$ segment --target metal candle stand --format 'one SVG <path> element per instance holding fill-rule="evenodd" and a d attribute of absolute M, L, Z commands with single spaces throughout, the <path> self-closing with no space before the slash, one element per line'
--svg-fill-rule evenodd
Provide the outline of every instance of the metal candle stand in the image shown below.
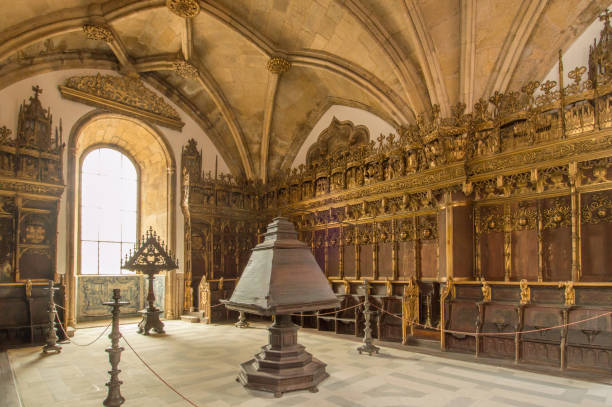
<path fill-rule="evenodd" d="M 105 350 L 109 355 L 109 361 L 111 365 L 111 369 L 109 373 L 111 377 L 109 382 L 106 383 L 108 390 L 107 398 L 104 400 L 103 405 L 109 407 L 114 407 L 121 406 L 125 401 L 120 392 L 120 387 L 123 382 L 119 380 L 118 375 L 121 371 L 117 368 L 124 348 L 119 346 L 119 341 L 122 336 L 119 329 L 119 319 L 120 307 L 130 303 L 126 301 L 121 301 L 120 289 L 113 289 L 113 301 L 107 302 L 103 302 L 103 304 L 112 307 L 112 328 L 109 337 L 111 340 L 111 346 Z"/>
<path fill-rule="evenodd" d="M 148 306 L 146 309 L 137 311 L 144 316 L 138 327 L 138 333 L 142 333 L 147 336 L 152 328 L 156 333 L 165 333 L 164 326 L 159 317 L 163 311 L 155 306 L 154 281 L 155 275 L 162 271 L 166 271 L 173 270 L 178 268 L 176 258 L 168 251 L 168 247 L 150 227 L 135 246 L 133 255 L 131 250 L 128 258 L 127 254 L 124 262 L 122 266 L 123 269 L 140 272 L 148 276 L 148 293 L 147 298 Z"/>
<path fill-rule="evenodd" d="M 51 280 L 49 280 L 48 287 L 44 289 L 49 291 L 48 316 L 49 320 L 48 325 L 46 343 L 41 351 L 46 354 L 52 351 L 57 353 L 61 352 L 62 347 L 57 344 L 58 337 L 55 331 L 55 322 L 57 314 L 56 307 L 54 301 L 54 292 L 60 289 L 54 286 L 54 282 Z"/>
<path fill-rule="evenodd" d="M 372 344 L 371 327 L 371 316 L 377 312 L 375 311 L 370 311 L 369 294 L 370 289 L 368 283 L 364 282 L 365 297 L 364 302 L 364 315 L 365 319 L 363 345 L 357 348 L 358 354 L 367 353 L 371 356 L 373 352 L 374 353 L 379 354 L 379 347 Z"/>

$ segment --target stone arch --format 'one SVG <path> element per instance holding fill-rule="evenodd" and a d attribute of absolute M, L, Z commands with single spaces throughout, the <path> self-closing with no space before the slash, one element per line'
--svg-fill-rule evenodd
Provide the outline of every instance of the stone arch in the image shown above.
<path fill-rule="evenodd" d="M 107 147 L 116 149 L 130 158 L 137 168 L 139 179 L 139 204 L 138 235 L 142 234 L 150 225 L 167 243 L 173 251 L 176 244 L 175 206 L 176 184 L 174 175 L 176 168 L 174 154 L 169 144 L 161 132 L 153 126 L 137 119 L 123 115 L 99 110 L 94 110 L 78 120 L 71 130 L 68 146 L 67 173 L 67 204 L 68 208 L 67 239 L 68 278 L 69 322 L 74 325 L 76 292 L 75 279 L 79 266 L 77 259 L 79 246 L 78 232 L 79 228 L 80 170 L 84 157 L 94 148 Z M 166 295 L 166 307 L 167 317 L 174 317 L 175 310 L 171 309 L 172 299 Z M 167 284 L 173 285 L 174 273 L 167 275 Z M 170 295 L 172 290 L 165 290 Z"/>

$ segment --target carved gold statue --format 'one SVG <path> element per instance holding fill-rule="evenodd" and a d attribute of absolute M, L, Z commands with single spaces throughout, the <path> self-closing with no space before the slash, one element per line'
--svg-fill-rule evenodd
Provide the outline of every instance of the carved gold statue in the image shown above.
<path fill-rule="evenodd" d="M 484 277 L 481 278 L 482 286 L 481 288 L 483 297 L 483 302 L 490 302 L 491 300 L 491 287 L 486 281 Z"/>
<path fill-rule="evenodd" d="M 529 304 L 531 299 L 531 292 L 526 279 L 522 279 L 521 281 L 520 279 L 520 304 L 522 305 Z"/>

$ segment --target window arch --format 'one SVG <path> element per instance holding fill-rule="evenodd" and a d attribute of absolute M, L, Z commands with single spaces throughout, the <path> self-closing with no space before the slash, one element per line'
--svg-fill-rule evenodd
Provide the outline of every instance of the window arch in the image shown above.
<path fill-rule="evenodd" d="M 121 269 L 121 260 L 133 245 L 137 238 L 138 222 L 138 200 L 139 180 L 137 167 L 128 156 L 113 148 L 105 147 L 97 147 L 84 154 L 80 169 L 80 203 L 79 207 L 80 223 L 80 274 L 94 274 L 109 275 L 128 274 L 132 272 Z"/>
<path fill-rule="evenodd" d="M 119 151 L 135 163 L 138 181 L 138 209 L 136 234 L 140 235 L 141 231 L 151 227 L 168 242 L 168 246 L 175 252 L 182 251 L 182 239 L 176 240 L 175 218 L 177 211 L 176 178 L 174 153 L 163 133 L 153 126 L 142 121 L 128 116 L 94 109 L 79 119 L 72 128 L 68 144 L 67 174 L 67 246 L 66 256 L 67 268 L 67 281 L 69 297 L 68 318 L 69 324 L 75 324 L 80 315 L 88 318 L 91 313 L 80 306 L 86 304 L 84 288 L 86 284 L 98 284 L 96 289 L 110 292 L 110 282 L 115 281 L 113 276 L 105 275 L 89 275 L 81 272 L 81 234 L 82 230 L 80 210 L 82 201 L 81 174 L 81 167 L 90 152 L 98 148 L 109 148 Z M 165 286 L 163 299 L 167 318 L 175 318 L 182 308 L 182 300 L 177 293 L 179 286 L 177 272 L 173 271 L 165 274 Z M 120 260 L 112 256 L 117 268 Z"/>

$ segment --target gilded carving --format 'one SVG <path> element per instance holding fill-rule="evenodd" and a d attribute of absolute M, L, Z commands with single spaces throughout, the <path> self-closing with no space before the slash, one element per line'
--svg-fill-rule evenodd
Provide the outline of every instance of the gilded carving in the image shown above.
<path fill-rule="evenodd" d="M 520 288 L 520 304 L 522 305 L 529 304 L 531 300 L 531 292 L 526 279 L 522 279 L 519 284 Z"/>
<path fill-rule="evenodd" d="M 167 0 L 166 4 L 169 10 L 180 17 L 185 18 L 191 18 L 195 17 L 199 14 L 200 10 L 200 6 L 197 0 Z"/>
<path fill-rule="evenodd" d="M 266 67 L 270 72 L 274 74 L 279 75 L 288 71 L 291 67 L 291 62 L 284 58 L 280 57 L 272 57 L 267 61 Z"/>
<path fill-rule="evenodd" d="M 606 182 L 610 181 L 608 174 L 609 171 L 612 166 L 612 157 L 605 157 L 605 158 L 583 162 L 579 163 L 580 173 L 582 177 L 581 182 L 583 184 L 593 184 Z"/>
<path fill-rule="evenodd" d="M 568 282 L 563 282 L 559 283 L 559 288 L 564 288 L 564 302 L 566 306 L 576 305 L 575 304 L 575 294 L 574 283 L 571 281 L 566 281 Z"/>
<path fill-rule="evenodd" d="M 137 77 L 106 75 L 99 74 L 88 76 L 77 76 L 68 78 L 64 85 L 59 87 L 61 93 L 65 97 L 85 103 L 112 109 L 149 120 L 170 127 L 180 129 L 183 125 L 177 112 L 173 107 L 166 103 L 164 99 L 145 87 L 143 82 Z"/>
<path fill-rule="evenodd" d="M 480 216 L 480 227 L 477 229 L 482 233 L 502 232 L 504 229 L 504 219 L 503 208 L 496 206 L 479 206 Z"/>
<path fill-rule="evenodd" d="M 443 302 L 448 299 L 450 300 L 455 298 L 455 285 L 454 280 L 452 277 L 448 277 L 447 280 L 446 284 L 442 290 L 441 294 L 440 295 L 441 301 Z"/>
<path fill-rule="evenodd" d="M 483 298 L 482 302 L 490 302 L 491 300 L 491 286 L 485 281 L 484 277 L 480 279 L 482 284 L 481 289 Z"/>
<path fill-rule="evenodd" d="M 194 79 L 198 77 L 198 69 L 192 64 L 183 60 L 173 62 L 173 67 L 177 74 L 182 77 L 186 79 Z"/>
<path fill-rule="evenodd" d="M 109 42 L 109 43 L 114 40 L 114 36 L 112 31 L 108 25 L 102 24 L 83 24 L 83 30 L 86 35 L 88 39 Z"/>
<path fill-rule="evenodd" d="M 415 323 L 418 324 L 420 319 L 419 312 L 419 287 L 415 278 L 411 278 L 404 287 L 402 302 L 402 310 L 403 316 L 402 321 L 403 343 L 406 343 L 406 330 L 409 325 L 412 332 Z"/>
<path fill-rule="evenodd" d="M 612 201 L 603 193 L 596 193 L 591 197 L 590 202 L 582 206 L 582 222 L 589 224 L 597 224 L 605 222 L 608 223 L 612 222 Z"/>
<path fill-rule="evenodd" d="M 519 202 L 517 210 L 512 213 L 512 225 L 513 229 L 518 231 L 523 230 L 535 229 L 537 224 L 537 208 L 534 207 L 527 202 Z"/>
<path fill-rule="evenodd" d="M 0 144 L 7 144 L 7 142 L 9 142 L 11 134 L 12 134 L 12 130 L 8 129 L 6 126 L 2 126 L 1 128 L 0 126 Z"/>
<path fill-rule="evenodd" d="M 543 230 L 552 229 L 560 227 L 571 227 L 571 209 L 568 200 L 560 198 L 554 199 L 551 207 L 543 210 Z"/>

